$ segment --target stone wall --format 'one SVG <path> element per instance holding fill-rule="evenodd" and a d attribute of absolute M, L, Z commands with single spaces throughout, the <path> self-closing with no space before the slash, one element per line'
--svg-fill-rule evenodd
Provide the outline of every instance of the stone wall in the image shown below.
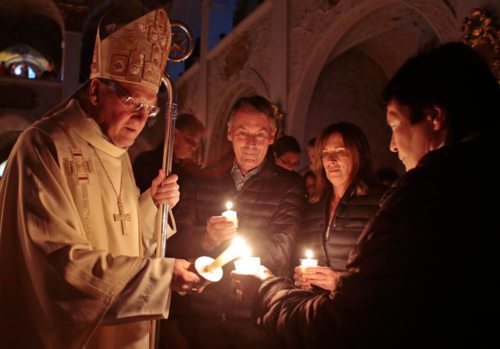
<path fill-rule="evenodd" d="M 378 95 L 387 80 L 407 58 L 423 48 L 460 38 L 464 17 L 470 14 L 472 8 L 479 7 L 494 10 L 500 15 L 500 3 L 493 0 L 448 1 L 440 0 L 342 0 L 337 1 L 317 0 L 268 0 L 241 23 L 202 59 L 201 63 L 195 65 L 177 82 L 180 101 L 180 111 L 191 111 L 205 121 L 208 131 L 206 154 L 207 162 L 217 161 L 228 148 L 225 126 L 230 106 L 241 95 L 259 93 L 279 103 L 285 114 L 285 132 L 294 136 L 303 144 L 329 123 L 344 120 L 356 123 L 368 134 L 373 149 L 376 166 L 393 166 L 401 170 L 398 159 L 388 152 L 389 132 L 385 125 L 385 115 Z M 271 69 L 277 58 L 274 53 L 280 50 L 280 40 L 272 40 L 277 31 L 272 24 L 277 12 L 272 9 L 285 10 L 288 16 L 285 42 L 287 54 L 279 63 L 286 66 L 285 81 L 277 81 Z M 280 85 L 286 86 L 286 97 L 282 98 L 273 92 Z M 201 68 L 205 62 L 206 70 Z"/>

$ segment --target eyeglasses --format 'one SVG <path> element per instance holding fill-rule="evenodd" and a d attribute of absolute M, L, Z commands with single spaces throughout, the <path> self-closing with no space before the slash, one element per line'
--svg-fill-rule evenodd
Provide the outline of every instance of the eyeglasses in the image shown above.
<path fill-rule="evenodd" d="M 107 86 L 111 90 L 118 96 L 120 100 L 129 110 L 134 111 L 141 111 L 143 108 L 146 112 L 148 118 L 153 118 L 159 113 L 160 109 L 157 105 L 151 105 L 143 102 L 130 96 L 129 95 L 128 91 L 124 88 L 113 82 L 108 80 L 101 80 L 105 86 Z"/>

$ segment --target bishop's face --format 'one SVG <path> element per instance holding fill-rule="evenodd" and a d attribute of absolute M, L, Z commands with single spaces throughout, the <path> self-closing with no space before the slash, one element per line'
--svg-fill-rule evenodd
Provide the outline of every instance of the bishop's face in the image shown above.
<path fill-rule="evenodd" d="M 153 91 L 141 85 L 122 82 L 119 83 L 114 81 L 106 82 L 95 80 L 97 85 L 97 112 L 95 119 L 102 131 L 112 143 L 119 147 L 126 148 L 132 145 L 144 127 L 149 116 L 156 105 L 157 97 Z"/>

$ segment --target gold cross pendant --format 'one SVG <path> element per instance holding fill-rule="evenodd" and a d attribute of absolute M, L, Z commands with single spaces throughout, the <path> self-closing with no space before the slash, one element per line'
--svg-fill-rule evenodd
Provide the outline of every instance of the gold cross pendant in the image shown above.
<path fill-rule="evenodd" d="M 115 222 L 118 221 L 121 223 L 122 231 L 122 235 L 127 235 L 127 229 L 126 231 L 125 221 L 131 221 L 131 215 L 128 213 L 124 213 L 123 205 L 120 198 L 117 201 L 118 209 L 119 213 L 117 214 L 113 214 L 114 220 Z"/>

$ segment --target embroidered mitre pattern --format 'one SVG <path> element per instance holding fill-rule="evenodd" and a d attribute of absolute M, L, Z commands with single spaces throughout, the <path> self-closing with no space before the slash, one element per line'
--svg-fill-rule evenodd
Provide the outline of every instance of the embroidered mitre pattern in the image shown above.
<path fill-rule="evenodd" d="M 95 46 L 90 78 L 103 78 L 118 81 L 137 83 L 157 92 L 161 83 L 161 79 L 168 57 L 171 41 L 171 31 L 168 17 L 165 9 L 157 9 L 125 25 L 101 40 L 98 29 Z"/>

